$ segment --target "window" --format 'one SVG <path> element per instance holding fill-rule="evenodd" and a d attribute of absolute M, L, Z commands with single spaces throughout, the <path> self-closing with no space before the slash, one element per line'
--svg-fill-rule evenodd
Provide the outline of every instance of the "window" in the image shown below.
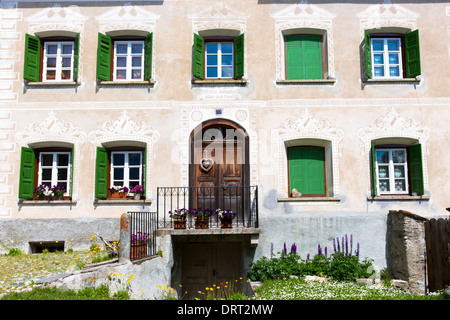
<path fill-rule="evenodd" d="M 63 187 L 65 191 L 65 194 L 69 194 L 70 190 L 71 155 L 70 152 L 39 152 L 39 158 L 38 185 L 44 185 L 49 187 L 58 186 Z"/>
<path fill-rule="evenodd" d="M 392 79 L 415 78 L 421 74 L 419 39 L 418 30 L 402 35 L 382 35 L 370 34 L 365 30 L 365 46 L 366 74 L 368 78 L 379 79 Z"/>
<path fill-rule="evenodd" d="M 34 192 L 35 188 L 40 184 L 51 187 L 57 186 L 61 186 L 65 189 L 64 197 L 71 197 L 73 188 L 72 184 L 73 180 L 73 148 L 66 147 L 38 148 L 35 149 L 26 147 L 22 147 L 21 154 L 19 185 L 19 198 L 26 199 L 32 199 L 35 197 Z"/>
<path fill-rule="evenodd" d="M 326 189 L 325 166 L 325 151 L 323 147 L 309 146 L 300 146 L 298 147 L 292 147 L 288 148 L 288 159 L 289 181 L 289 193 L 292 194 L 292 190 L 295 189 L 303 195 L 312 196 L 326 196 Z"/>
<path fill-rule="evenodd" d="M 375 196 L 380 195 L 424 195 L 422 159 L 422 151 L 420 143 L 412 146 L 396 145 L 372 145 L 372 158 L 373 192 Z"/>
<path fill-rule="evenodd" d="M 79 53 L 79 34 L 74 37 L 49 37 L 41 38 L 27 34 L 26 33 L 25 40 L 24 75 L 24 79 L 34 82 L 76 82 L 78 77 Z"/>
<path fill-rule="evenodd" d="M 323 79 L 322 56 L 322 35 L 289 35 L 285 37 L 286 72 L 286 80 L 296 80 L 319 79 Z"/>
<path fill-rule="evenodd" d="M 152 57 L 153 35 L 152 33 L 142 36 L 122 36 L 112 37 L 99 33 L 98 36 L 97 62 L 97 79 L 105 81 L 149 81 L 152 76 Z"/>
<path fill-rule="evenodd" d="M 111 186 L 127 186 L 130 190 L 137 185 L 142 185 L 142 152 L 111 152 Z"/>
<path fill-rule="evenodd" d="M 95 196 L 99 199 L 109 199 L 111 195 L 108 189 L 114 186 L 122 186 L 127 187 L 131 190 L 134 186 L 139 185 L 144 186 L 144 197 L 145 195 L 145 190 L 146 172 L 145 168 L 146 158 L 146 147 L 116 146 L 107 148 L 101 147 L 97 147 L 96 169 L 95 186 Z"/>
<path fill-rule="evenodd" d="M 244 77 L 244 33 L 236 37 L 223 37 L 219 38 L 209 37 L 203 37 L 194 33 L 193 72 L 194 77 L 201 79 L 238 79 Z"/>

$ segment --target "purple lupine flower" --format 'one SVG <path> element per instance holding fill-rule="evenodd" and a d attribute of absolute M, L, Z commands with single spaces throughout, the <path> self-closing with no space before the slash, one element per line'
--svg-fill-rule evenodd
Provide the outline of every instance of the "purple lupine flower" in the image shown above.
<path fill-rule="evenodd" d="M 350 249 L 349 253 L 350 251 L 350 256 L 352 256 L 353 244 L 353 236 L 351 233 L 350 238 Z"/>
<path fill-rule="evenodd" d="M 308 253 L 307 255 L 306 262 L 308 262 L 310 258 L 310 254 Z"/>
<path fill-rule="evenodd" d="M 333 243 L 334 253 L 337 253 L 336 248 L 336 242 L 334 237 L 333 239 Z"/>
<path fill-rule="evenodd" d="M 345 236 L 345 255 L 348 256 L 348 238 L 346 233 Z"/>
<path fill-rule="evenodd" d="M 324 251 L 325 249 L 325 257 L 327 257 L 327 247 L 325 247 Z"/>
<path fill-rule="evenodd" d="M 322 255 L 322 250 L 320 244 L 318 244 L 318 255 Z"/>
<path fill-rule="evenodd" d="M 357 244 L 357 249 L 355 254 L 358 258 L 359 256 L 359 241 Z"/>
<path fill-rule="evenodd" d="M 340 245 L 339 238 L 335 238 L 337 239 L 337 249 L 338 249 L 337 253 L 340 253 Z"/>
<path fill-rule="evenodd" d="M 273 247 L 273 242 L 271 242 L 270 251 L 270 255 L 272 259 L 273 256 L 273 251 L 274 245 Z"/>
<path fill-rule="evenodd" d="M 284 242 L 282 254 L 287 254 L 287 251 L 286 242 Z"/>
<path fill-rule="evenodd" d="M 297 247 L 294 242 L 291 247 L 291 254 L 296 254 L 297 252 Z"/>

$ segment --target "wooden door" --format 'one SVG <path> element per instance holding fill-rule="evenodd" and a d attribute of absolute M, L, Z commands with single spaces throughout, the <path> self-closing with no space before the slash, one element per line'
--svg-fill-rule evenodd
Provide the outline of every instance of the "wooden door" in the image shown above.
<path fill-rule="evenodd" d="M 204 298 L 207 293 L 206 288 L 212 288 L 214 285 L 219 286 L 226 283 L 233 284 L 233 290 L 238 291 L 241 281 L 236 282 L 241 275 L 241 256 L 240 243 L 236 242 L 215 242 L 213 243 L 184 243 L 182 251 L 182 284 L 184 295 L 184 299 L 192 299 L 196 297 Z M 205 293 L 205 295 L 199 294 L 199 292 Z"/>
<path fill-rule="evenodd" d="M 244 131 L 240 128 L 227 122 L 222 120 L 222 121 L 203 126 L 203 128 L 191 136 L 191 163 L 190 186 L 196 187 L 191 200 L 192 204 L 191 207 L 196 207 L 216 209 L 228 209 L 237 212 L 239 216 L 237 221 L 242 220 L 245 211 L 243 198 L 244 186 L 248 185 L 247 183 L 249 174 L 248 155 L 248 138 Z"/>

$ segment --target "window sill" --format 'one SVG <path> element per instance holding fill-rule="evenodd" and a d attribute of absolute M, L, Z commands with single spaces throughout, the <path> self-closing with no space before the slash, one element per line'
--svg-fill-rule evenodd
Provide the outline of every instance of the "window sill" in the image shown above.
<path fill-rule="evenodd" d="M 311 197 L 301 196 L 303 197 L 295 198 L 278 198 L 277 201 L 280 202 L 340 202 L 342 198 L 338 197 Z"/>
<path fill-rule="evenodd" d="M 192 84 L 204 85 L 208 85 L 227 84 L 233 85 L 238 84 L 246 84 L 248 80 L 244 79 L 208 79 L 204 80 L 198 79 L 194 79 L 190 82 L 192 82 Z"/>
<path fill-rule="evenodd" d="M 411 78 L 393 79 L 366 79 L 361 81 L 365 84 L 378 85 L 383 85 L 402 84 L 419 84 L 421 80 L 420 76 L 415 78 Z"/>
<path fill-rule="evenodd" d="M 117 205 L 121 206 L 136 205 L 150 206 L 152 204 L 152 200 L 150 199 L 137 200 L 133 199 L 114 199 L 116 200 L 110 199 L 95 199 L 94 202 L 94 206 L 96 206 L 103 205 L 101 206 Z"/>
<path fill-rule="evenodd" d="M 396 195 L 390 196 L 386 195 L 388 196 L 371 196 L 367 197 L 368 202 L 369 201 L 426 201 L 430 200 L 430 196 L 425 195 L 421 196 L 401 195 Z"/>
<path fill-rule="evenodd" d="M 72 206 L 76 205 L 77 201 L 71 200 L 29 200 L 19 199 L 18 204 L 20 206 Z"/>
<path fill-rule="evenodd" d="M 156 82 L 154 80 L 138 81 L 108 81 L 98 80 L 96 84 L 100 86 L 113 87 L 134 87 L 132 86 L 141 87 L 154 86 Z"/>
<path fill-rule="evenodd" d="M 38 82 L 26 81 L 25 84 L 28 87 L 47 88 L 51 88 L 55 87 L 62 88 L 66 87 L 69 88 L 76 87 L 80 85 L 80 83 L 76 82 L 69 81 L 53 82 Z"/>
<path fill-rule="evenodd" d="M 336 79 L 309 79 L 307 80 L 276 80 L 276 84 L 279 85 L 334 85 L 336 81 Z"/>

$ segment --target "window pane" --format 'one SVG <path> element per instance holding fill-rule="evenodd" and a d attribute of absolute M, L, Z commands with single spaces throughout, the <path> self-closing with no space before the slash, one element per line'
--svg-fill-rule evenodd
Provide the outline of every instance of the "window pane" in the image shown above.
<path fill-rule="evenodd" d="M 61 180 L 67 180 L 68 176 L 68 170 L 64 168 L 64 169 L 59 168 L 57 172 L 57 177 L 58 181 Z"/>
<path fill-rule="evenodd" d="M 132 44 L 132 54 L 141 54 L 143 49 L 143 45 L 141 44 Z"/>
<path fill-rule="evenodd" d="M 389 153 L 390 152 L 382 150 L 384 151 L 376 151 L 376 161 L 379 163 L 388 163 L 389 161 Z"/>
<path fill-rule="evenodd" d="M 68 166 L 69 164 L 69 155 L 67 154 L 58 154 L 57 157 L 57 166 Z"/>
<path fill-rule="evenodd" d="M 378 170 L 379 178 L 389 178 L 389 173 L 388 166 L 379 166 Z"/>
<path fill-rule="evenodd" d="M 404 178 L 405 176 L 405 168 L 402 164 L 401 166 L 395 166 L 394 169 L 394 174 L 395 178 Z"/>
<path fill-rule="evenodd" d="M 129 178 L 132 180 L 139 180 L 139 175 L 140 169 L 138 168 L 130 168 L 129 173 Z"/>
<path fill-rule="evenodd" d="M 395 183 L 395 190 L 398 191 L 406 191 L 405 180 L 401 179 L 402 180 L 397 180 L 396 178 Z"/>
<path fill-rule="evenodd" d="M 207 77 L 217 77 L 218 75 L 217 71 L 217 67 L 208 67 L 207 70 Z"/>
<path fill-rule="evenodd" d="M 389 182 L 388 180 L 380 180 L 379 184 L 380 190 L 381 191 L 390 191 Z"/>
<path fill-rule="evenodd" d="M 397 66 L 395 67 L 391 67 L 389 68 L 390 72 L 390 76 L 394 77 L 398 77 L 400 74 L 399 67 Z"/>
<path fill-rule="evenodd" d="M 380 76 L 380 77 L 384 76 L 384 67 L 375 67 L 374 70 L 375 76 Z"/>
<path fill-rule="evenodd" d="M 47 54 L 57 54 L 57 50 L 58 46 L 57 44 L 50 44 L 48 45 L 47 46 Z"/>
<path fill-rule="evenodd" d="M 62 70 L 61 73 L 61 79 L 63 80 L 67 80 L 71 79 L 71 70 Z"/>
<path fill-rule="evenodd" d="M 217 55 L 207 55 L 207 65 L 210 66 L 216 66 L 218 63 L 218 59 Z"/>
<path fill-rule="evenodd" d="M 396 163 L 404 163 L 406 159 L 405 154 L 405 150 L 394 150 L 393 152 L 392 150 L 392 154 L 393 162 Z"/>
<path fill-rule="evenodd" d="M 116 44 L 116 54 L 127 54 L 127 50 L 128 46 L 127 44 Z"/>
<path fill-rule="evenodd" d="M 141 70 L 133 70 L 132 73 L 132 79 L 140 79 L 142 78 L 142 74 Z"/>
<path fill-rule="evenodd" d="M 114 168 L 113 177 L 115 181 L 118 180 L 123 180 L 124 178 L 124 169 L 122 168 Z"/>
<path fill-rule="evenodd" d="M 116 66 L 119 67 L 126 67 L 126 63 L 127 61 L 126 57 L 117 57 L 116 62 L 117 60 Z"/>
<path fill-rule="evenodd" d="M 123 186 L 124 185 L 124 181 L 120 180 L 116 181 L 114 181 L 113 185 L 116 186 Z"/>
<path fill-rule="evenodd" d="M 133 154 L 129 154 L 129 165 L 140 165 L 141 163 L 141 154 L 137 153 L 131 153 Z"/>
<path fill-rule="evenodd" d="M 53 154 L 42 154 L 41 157 L 41 165 L 44 166 L 52 166 L 53 164 Z"/>
<path fill-rule="evenodd" d="M 71 56 L 72 52 L 72 45 L 70 44 L 66 44 L 62 45 L 62 54 L 70 54 Z"/>
<path fill-rule="evenodd" d="M 231 55 L 222 55 L 222 65 L 231 66 L 233 63 L 233 56 Z"/>
<path fill-rule="evenodd" d="M 384 41 L 382 40 L 373 40 L 372 43 L 372 50 L 375 51 L 383 51 L 384 43 Z"/>
<path fill-rule="evenodd" d="M 383 54 L 374 54 L 374 64 L 384 64 L 384 59 Z"/>
<path fill-rule="evenodd" d="M 56 67 L 56 58 L 47 58 L 47 66 L 48 68 L 52 68 Z"/>
<path fill-rule="evenodd" d="M 399 62 L 399 55 L 396 53 L 390 53 L 389 56 L 389 63 L 392 64 L 398 64 Z"/>
<path fill-rule="evenodd" d="M 140 67 L 142 64 L 142 58 L 140 57 L 133 57 L 132 60 L 132 67 Z"/>
<path fill-rule="evenodd" d="M 135 187 L 135 186 L 139 184 L 139 181 L 130 181 L 129 184 L 129 188 L 131 189 Z"/>
<path fill-rule="evenodd" d="M 65 68 L 71 67 L 71 58 L 63 58 L 62 61 L 62 67 L 66 67 Z"/>
<path fill-rule="evenodd" d="M 233 77 L 233 68 L 231 67 L 223 67 L 222 70 L 222 77 L 225 78 L 229 78 Z"/>
<path fill-rule="evenodd" d="M 68 188 L 67 187 L 67 182 L 62 181 L 60 182 L 59 180 L 57 184 L 60 188 L 61 186 L 64 190 L 64 192 L 67 192 Z"/>
<path fill-rule="evenodd" d="M 388 40 L 388 50 L 391 51 L 398 51 L 399 49 L 399 42 L 396 40 Z"/>
<path fill-rule="evenodd" d="M 218 51 L 218 44 L 216 43 L 207 43 L 206 46 L 206 51 L 209 55 L 209 53 L 215 53 L 215 55 Z"/>
<path fill-rule="evenodd" d="M 116 77 L 118 79 L 126 79 L 126 70 L 117 70 Z"/>
<path fill-rule="evenodd" d="M 221 45 L 221 49 L 222 53 L 232 53 L 233 49 L 233 44 L 231 43 L 222 43 Z"/>
<path fill-rule="evenodd" d="M 120 165 L 124 165 L 125 163 L 125 154 L 113 154 L 113 163 L 115 166 Z"/>
<path fill-rule="evenodd" d="M 42 172 L 42 180 L 51 181 L 52 175 L 52 169 L 43 169 Z"/>
<path fill-rule="evenodd" d="M 55 80 L 56 76 L 56 71 L 54 70 L 48 70 L 46 75 L 46 79 L 49 80 Z"/>

